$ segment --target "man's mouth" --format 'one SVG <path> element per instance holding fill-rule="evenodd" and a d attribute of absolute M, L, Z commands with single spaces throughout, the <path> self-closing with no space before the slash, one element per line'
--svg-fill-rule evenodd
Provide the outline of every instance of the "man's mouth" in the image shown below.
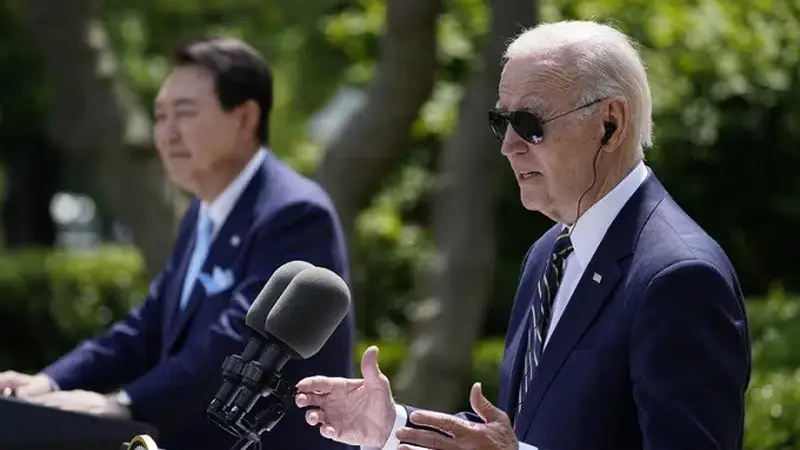
<path fill-rule="evenodd" d="M 518 178 L 521 180 L 527 180 L 542 175 L 541 172 L 535 171 L 522 171 L 518 172 Z"/>

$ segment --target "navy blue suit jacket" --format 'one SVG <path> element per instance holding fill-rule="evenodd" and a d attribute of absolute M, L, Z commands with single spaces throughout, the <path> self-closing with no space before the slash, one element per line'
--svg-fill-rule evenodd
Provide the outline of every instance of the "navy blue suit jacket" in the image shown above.
<path fill-rule="evenodd" d="M 159 429 L 157 444 L 168 450 L 205 448 L 223 450 L 231 447 L 236 440 L 206 419 L 205 410 L 221 383 L 221 364 L 226 356 L 240 353 L 253 333 L 246 325 L 244 319 L 251 304 L 273 272 L 287 261 L 301 260 L 332 270 L 348 281 L 346 248 L 338 217 L 328 196 L 318 185 L 300 175 L 268 153 L 266 160 L 244 190 L 215 239 L 202 272 L 210 274 L 215 266 L 233 270 L 235 281 L 232 287 L 209 297 L 200 282 L 196 283 L 185 311 L 179 311 L 179 300 L 186 270 L 192 252 L 199 202 L 194 200 L 183 218 L 174 250 L 164 269 L 154 280 L 144 302 L 106 332 L 86 342 L 44 370 L 63 390 L 78 389 L 107 392 L 123 387 L 131 396 L 133 418 L 154 425 Z M 353 318 L 351 313 L 318 354 L 307 360 L 291 360 L 282 371 L 288 380 L 296 382 L 305 377 L 320 374 L 343 377 L 352 376 Z M 272 431 L 262 436 L 264 447 L 273 450 L 342 450 L 350 448 L 320 437 L 319 432 L 305 423 L 303 410 L 292 407 Z"/>
<path fill-rule="evenodd" d="M 616 217 L 594 255 L 548 343 L 519 416 L 513 417 L 524 354 L 524 340 L 533 293 L 562 226 L 557 224 L 535 243 L 526 255 L 508 329 L 504 358 L 501 367 L 498 406 L 513 418 L 519 440 L 545 450 L 676 450 L 737 450 L 742 448 L 745 395 L 750 376 L 751 361 L 745 306 L 734 269 L 722 249 L 671 198 L 652 172 Z M 603 277 L 600 283 L 593 280 L 595 272 Z"/>

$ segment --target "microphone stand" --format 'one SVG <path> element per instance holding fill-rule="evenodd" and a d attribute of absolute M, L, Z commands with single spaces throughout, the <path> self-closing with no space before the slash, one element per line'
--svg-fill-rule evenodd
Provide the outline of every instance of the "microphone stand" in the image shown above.
<path fill-rule="evenodd" d="M 273 399 L 273 402 L 256 416 L 252 423 L 243 416 L 235 425 L 239 433 L 240 438 L 230 450 L 246 450 L 252 446 L 257 450 L 261 449 L 261 442 L 260 435 L 271 430 L 282 419 L 289 407 L 294 404 L 294 398 L 296 394 L 296 388 L 294 384 L 283 380 L 280 374 L 276 373 L 270 376 L 261 391 L 261 396 Z"/>

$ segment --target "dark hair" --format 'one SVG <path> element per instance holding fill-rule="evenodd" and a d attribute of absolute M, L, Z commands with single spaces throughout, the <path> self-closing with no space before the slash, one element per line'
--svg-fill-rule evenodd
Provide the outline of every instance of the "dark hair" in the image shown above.
<path fill-rule="evenodd" d="M 267 145 L 269 136 L 268 125 L 273 99 L 272 74 L 264 57 L 253 47 L 238 39 L 227 37 L 204 37 L 189 41 L 183 44 L 173 53 L 172 60 L 173 65 L 198 65 L 211 72 L 214 78 L 217 95 L 223 109 L 229 111 L 249 100 L 254 100 L 261 108 L 261 116 L 257 132 L 257 138 L 261 144 Z"/>

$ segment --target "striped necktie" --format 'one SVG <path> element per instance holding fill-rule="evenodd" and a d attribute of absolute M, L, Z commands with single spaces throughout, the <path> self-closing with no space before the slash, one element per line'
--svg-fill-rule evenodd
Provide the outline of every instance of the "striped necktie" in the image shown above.
<path fill-rule="evenodd" d="M 535 370 L 540 362 L 550 320 L 551 308 L 563 276 L 564 262 L 573 249 L 568 230 L 564 230 L 556 239 L 555 246 L 546 266 L 543 276 L 538 282 L 531 306 L 530 321 L 528 325 L 527 344 L 523 368 L 523 375 L 520 383 L 516 413 L 520 412 L 523 401 L 528 392 Z"/>

